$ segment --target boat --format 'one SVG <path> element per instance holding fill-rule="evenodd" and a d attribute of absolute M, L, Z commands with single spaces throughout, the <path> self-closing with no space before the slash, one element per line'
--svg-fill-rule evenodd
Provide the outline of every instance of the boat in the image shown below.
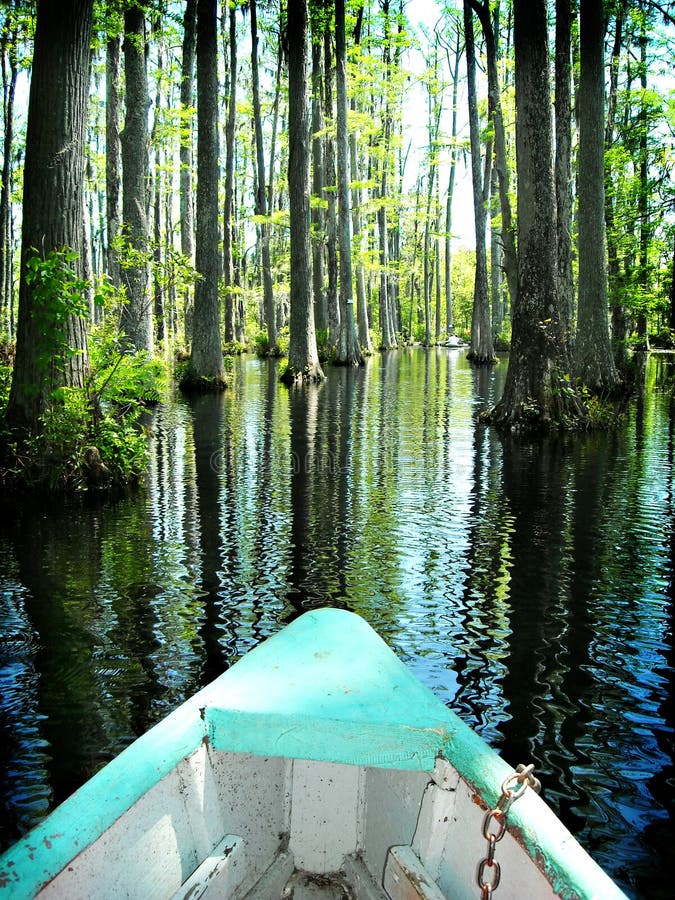
<path fill-rule="evenodd" d="M 514 770 L 417 678 L 360 616 L 345 610 L 324 608 L 305 613 L 251 651 L 124 750 L 0 857 L 0 896 L 16 898 L 228 898 L 232 900 L 438 900 L 442 898 L 619 898 L 625 896 L 573 837 L 537 793 L 531 765 Z"/>

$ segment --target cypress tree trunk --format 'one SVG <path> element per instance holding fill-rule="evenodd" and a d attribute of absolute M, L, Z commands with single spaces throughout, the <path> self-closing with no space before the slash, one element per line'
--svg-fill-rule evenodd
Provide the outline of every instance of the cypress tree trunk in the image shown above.
<path fill-rule="evenodd" d="M 291 268 L 290 299 L 290 332 L 288 364 L 282 379 L 288 382 L 300 380 L 318 380 L 324 377 L 318 359 L 312 300 L 311 281 L 310 210 L 310 138 L 308 101 L 308 11 L 307 0 L 288 0 L 288 77 L 289 99 L 289 149 L 288 172 L 290 212 Z"/>
<path fill-rule="evenodd" d="M 192 349 L 186 387 L 202 390 L 218 390 L 225 386 L 220 329 L 218 286 L 221 270 L 219 247 L 219 216 L 218 193 L 219 179 L 218 148 L 217 0 L 197 0 L 197 53 L 198 137 L 196 268 L 199 275 L 195 291 Z"/>
<path fill-rule="evenodd" d="M 120 267 L 115 242 L 120 226 L 121 155 L 119 124 L 120 120 L 120 61 L 121 39 L 120 35 L 110 35 L 106 44 L 106 208 L 107 250 L 106 265 L 107 273 L 113 285 L 119 289 L 121 282 Z"/>
<path fill-rule="evenodd" d="M 183 22 L 183 36 L 180 93 L 180 105 L 182 113 L 180 140 L 180 170 L 179 193 L 181 252 L 190 264 L 194 264 L 194 206 L 192 182 L 193 154 L 192 125 L 192 108 L 194 100 L 194 80 L 196 33 L 196 0 L 186 0 Z M 186 287 L 184 297 L 184 337 L 186 345 L 190 342 L 192 333 L 193 292 L 191 287 Z"/>
<path fill-rule="evenodd" d="M 501 212 L 498 194 L 498 175 L 495 167 L 493 167 L 491 181 L 490 212 L 491 225 L 490 230 L 490 282 L 491 314 L 493 341 L 501 330 L 504 318 L 504 307 L 502 291 L 503 245 L 498 222 Z"/>
<path fill-rule="evenodd" d="M 647 26 L 647 16 L 644 6 L 643 0 L 639 1 L 640 17 L 640 36 L 639 40 L 640 50 L 640 85 L 642 97 L 640 104 L 639 123 L 639 190 L 638 199 L 639 257 L 638 262 L 639 282 L 646 296 L 648 289 L 648 251 L 651 234 L 651 224 L 649 220 L 649 179 L 648 142 L 647 83 L 647 49 L 648 45 Z M 647 316 L 646 310 L 642 307 L 638 312 L 636 324 L 637 337 L 641 349 L 646 351 L 650 350 Z"/>
<path fill-rule="evenodd" d="M 361 213 L 361 205 L 366 191 L 357 183 L 352 190 L 352 224 L 353 242 L 356 246 L 356 274 L 357 328 L 359 345 L 363 353 L 368 355 L 372 354 L 372 342 L 370 336 L 366 292 L 365 268 L 363 258 L 366 247 L 367 234 Z M 356 133 L 352 132 L 349 138 L 349 146 L 352 178 L 356 182 L 360 181 L 359 170 L 359 160 Z M 363 21 L 363 5 L 358 9 L 356 25 L 353 34 L 355 46 L 360 44 Z M 354 111 L 357 107 L 356 98 L 352 98 L 351 106 Z"/>
<path fill-rule="evenodd" d="M 40 0 L 38 7 L 28 113 L 24 175 L 22 242 L 16 357 L 6 418 L 10 425 L 33 432 L 37 429 L 39 416 L 50 406 L 54 389 L 60 386 L 82 387 L 88 368 L 86 323 L 81 315 L 69 313 L 63 322 L 57 314 L 60 296 L 43 297 L 27 279 L 27 260 L 37 252 L 44 258 L 51 252 L 69 248 L 79 254 L 72 264 L 77 275 L 82 275 L 84 157 L 89 89 L 92 0 Z"/>
<path fill-rule="evenodd" d="M 557 215 L 558 279 L 562 324 L 568 343 L 572 345 L 574 314 L 574 282 L 572 266 L 573 251 L 572 244 L 572 216 L 571 91 L 571 0 L 556 0 L 555 89 L 555 132 L 556 136 L 555 173 Z"/>
<path fill-rule="evenodd" d="M 337 230 L 337 177 L 335 159 L 335 143 L 330 133 L 326 133 L 324 139 L 324 173 L 323 180 L 324 196 L 327 206 L 324 217 L 326 229 L 327 275 L 326 301 L 328 321 L 328 346 L 333 348 L 337 346 L 340 322 L 338 257 L 337 252 L 338 237 Z M 324 115 L 326 126 L 333 123 L 333 75 L 331 46 L 332 34 L 327 25 L 324 35 Z"/>
<path fill-rule="evenodd" d="M 148 290 L 149 276 L 147 200 L 148 162 L 148 112 L 149 104 L 145 50 L 145 22 L 143 10 L 136 5 L 125 10 L 124 17 L 125 36 L 123 46 L 124 58 L 126 109 L 124 129 L 121 136 L 123 180 L 123 219 L 125 232 L 133 257 L 130 265 L 125 266 L 122 275 L 127 292 L 126 302 L 123 308 L 121 326 L 130 345 L 137 350 L 152 352 L 153 342 L 151 304 Z"/>
<path fill-rule="evenodd" d="M 457 25 L 454 53 L 454 61 L 452 67 L 452 120 L 450 140 L 451 144 L 450 157 L 450 165 L 446 203 L 445 230 L 445 292 L 446 314 L 446 334 L 447 338 L 454 332 L 454 320 L 452 302 L 452 209 L 456 171 L 457 149 L 457 108 L 459 77 L 460 49 L 460 29 Z M 450 68 L 450 59 L 448 63 Z"/>
<path fill-rule="evenodd" d="M 392 309 L 391 288 L 389 281 L 389 233 L 386 204 L 389 190 L 389 168 L 391 164 L 391 114 L 389 92 L 389 83 L 391 79 L 391 32 L 389 14 L 389 0 L 382 0 L 381 6 L 384 22 L 384 36 L 383 61 L 385 85 L 384 90 L 385 98 L 384 105 L 381 165 L 379 189 L 379 198 L 381 203 L 377 210 L 378 238 L 380 275 L 379 298 L 379 311 L 381 336 L 380 345 L 381 350 L 397 349 L 396 333 Z"/>
<path fill-rule="evenodd" d="M 344 0 L 335 0 L 337 112 L 338 205 L 340 264 L 340 323 L 336 362 L 346 365 L 363 365 L 364 361 L 360 350 L 355 327 L 351 249 L 349 146 L 347 118 L 347 90 L 345 24 L 345 7 Z"/>
<path fill-rule="evenodd" d="M 566 424 L 586 415 L 584 407 L 569 385 L 570 364 L 560 313 L 557 285 L 556 217 L 547 12 L 547 0 L 514 0 L 517 177 L 518 181 L 518 291 L 513 310 L 512 348 L 503 396 L 488 418 L 501 428 L 509 430 Z"/>
<path fill-rule="evenodd" d="M 427 180 L 427 196 L 424 235 L 424 299 L 425 321 L 425 346 L 431 346 L 432 342 L 431 331 L 431 294 L 433 283 L 433 272 L 434 262 L 431 249 L 432 242 L 431 233 L 434 226 L 432 219 L 432 206 L 435 190 L 435 179 L 438 166 L 436 146 L 439 130 L 442 101 L 434 96 L 434 87 L 437 79 L 438 67 L 438 42 L 434 48 L 433 70 L 434 74 L 433 84 L 428 82 L 427 89 L 428 116 L 429 166 Z M 436 334 L 438 339 L 439 316 L 436 320 Z"/>
<path fill-rule="evenodd" d="M 499 203 L 502 218 L 501 231 L 503 265 L 511 301 L 514 299 L 517 289 L 517 256 L 510 198 L 510 181 L 506 150 L 506 141 L 501 103 L 501 92 L 497 68 L 498 54 L 497 36 L 498 32 L 498 4 L 494 11 L 495 21 L 493 26 L 489 1 L 480 3 L 472 0 L 472 5 L 478 14 L 485 39 L 487 60 L 489 106 L 493 124 L 495 157 L 494 162 L 498 177 Z M 484 185 L 484 195 L 488 186 Z"/>
<path fill-rule="evenodd" d="M 322 42 L 315 36 L 312 47 L 312 190 L 315 201 L 323 200 L 324 182 L 324 158 L 323 149 L 324 139 L 320 134 L 324 128 L 322 78 Z M 326 335 L 328 330 L 328 316 L 327 301 L 324 282 L 325 214 L 319 202 L 314 202 L 311 212 L 312 222 L 313 295 L 315 322 L 316 330 Z"/>
<path fill-rule="evenodd" d="M 630 333 L 627 311 L 624 304 L 625 294 L 624 285 L 619 258 L 618 238 L 615 226 L 615 202 L 610 189 L 605 191 L 605 227 L 607 242 L 608 289 L 611 315 L 611 335 L 613 355 L 617 372 L 626 374 L 629 364 L 628 341 Z M 618 4 L 615 17 L 615 32 L 610 65 L 605 134 L 605 147 L 611 147 L 614 142 L 618 89 L 618 82 L 625 10 L 625 4 Z M 611 185 L 611 179 L 606 176 L 607 186 Z"/>
<path fill-rule="evenodd" d="M 257 15 L 256 0 L 250 0 L 249 5 L 252 50 L 251 57 L 253 113 L 254 121 L 256 156 L 256 173 L 255 212 L 261 219 L 258 229 L 260 244 L 262 265 L 264 308 L 267 328 L 269 352 L 276 354 L 277 343 L 276 316 L 270 260 L 270 229 L 267 217 L 266 195 L 267 191 L 259 91 Z"/>
<path fill-rule="evenodd" d="M 226 146 L 225 167 L 225 189 L 223 215 L 223 263 L 225 306 L 225 341 L 229 343 L 235 340 L 235 296 L 233 248 L 234 240 L 234 176 L 237 76 L 236 4 L 229 5 L 228 19 L 229 53 L 227 119 L 225 133 Z"/>
<path fill-rule="evenodd" d="M 476 245 L 476 263 L 471 331 L 471 340 L 468 358 L 477 365 L 491 364 L 495 361 L 490 314 L 486 241 L 487 202 L 489 191 L 492 148 L 490 140 L 486 148 L 485 171 L 481 176 L 481 158 L 475 68 L 476 70 L 473 18 L 470 0 L 464 0 L 464 23 L 467 64 L 469 113 L 474 217 Z"/>
<path fill-rule="evenodd" d="M 14 130 L 14 104 L 18 70 L 16 55 L 17 29 L 13 28 L 11 32 L 7 31 L 3 32 L 0 49 L 3 59 L 3 122 L 4 126 L 3 157 L 0 192 L 0 332 L 5 332 L 8 336 L 13 337 L 13 317 L 12 313 L 13 301 L 12 283 L 11 209 L 10 201 L 12 189 L 12 149 Z M 7 77 L 6 57 L 9 63 L 9 77 Z"/>
<path fill-rule="evenodd" d="M 365 251 L 367 234 L 361 213 L 362 196 L 365 193 L 361 187 L 355 186 L 352 191 L 352 210 L 353 240 L 356 247 L 356 274 L 357 329 L 359 345 L 363 353 L 370 355 L 373 351 L 369 328 L 366 291 L 365 267 L 363 260 L 363 255 Z M 358 181 L 358 156 L 356 134 L 352 133 L 350 137 L 350 149 L 351 169 L 354 180 Z"/>
<path fill-rule="evenodd" d="M 581 62 L 578 104 L 579 114 L 578 194 L 579 212 L 579 292 L 577 330 L 574 354 L 574 371 L 590 389 L 596 392 L 612 392 L 619 382 L 609 338 L 605 226 L 604 153 L 604 29 L 603 0 L 580 0 L 580 27 Z"/>

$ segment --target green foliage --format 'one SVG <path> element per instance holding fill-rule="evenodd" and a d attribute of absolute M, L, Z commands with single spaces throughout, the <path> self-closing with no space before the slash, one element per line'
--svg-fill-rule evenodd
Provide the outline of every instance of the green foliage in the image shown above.
<path fill-rule="evenodd" d="M 262 358 L 270 356 L 281 357 L 287 356 L 289 345 L 289 338 L 288 329 L 284 328 L 278 333 L 276 351 L 271 351 L 269 343 L 269 339 L 266 331 L 261 331 L 256 334 L 253 340 L 256 355 Z"/>
<path fill-rule="evenodd" d="M 135 417 L 128 414 L 102 413 L 96 410 L 87 391 L 76 388 L 60 388 L 53 393 L 49 407 L 40 419 L 40 426 L 36 433 L 20 442 L 10 438 L 0 474 L 4 482 L 35 489 L 73 493 L 80 492 L 94 486 L 104 487 L 131 483 L 141 478 L 146 468 L 148 457 L 147 436 Z"/>
<path fill-rule="evenodd" d="M 93 487 L 118 486 L 135 482 L 142 478 L 148 461 L 148 440 L 141 420 L 148 404 L 158 401 L 167 385 L 166 364 L 160 359 L 148 357 L 147 352 L 133 353 L 122 345 L 116 327 L 109 321 L 92 329 L 89 342 L 91 370 L 85 388 L 62 387 L 52 392 L 48 408 L 41 416 L 37 430 L 29 435 L 3 434 L 5 450 L 0 467 L 0 479 L 6 483 L 53 491 L 78 492 Z M 75 255 L 65 251 L 51 254 L 45 259 L 31 257 L 31 276 L 40 294 L 42 308 L 38 314 L 39 322 L 50 320 L 57 329 L 69 313 L 83 315 L 87 285 L 73 275 L 71 265 Z M 13 362 L 10 344 L 0 343 L 0 404 L 6 405 Z M 97 302 L 115 305 L 120 296 L 103 280 L 94 287 Z"/>
<path fill-rule="evenodd" d="M 675 349 L 675 331 L 664 325 L 650 335 L 650 345 L 654 348 L 670 350 Z"/>
<path fill-rule="evenodd" d="M 25 278 L 32 291 L 33 303 L 32 315 L 35 326 L 36 360 L 38 370 L 47 371 L 53 366 L 62 370 L 67 360 L 81 351 L 70 347 L 67 339 L 66 326 L 70 316 L 86 318 L 89 314 L 88 283 L 78 275 L 72 265 L 79 255 L 69 248 L 54 249 L 42 256 L 34 247 L 29 253 L 25 262 Z"/>
<path fill-rule="evenodd" d="M 510 350 L 512 334 L 511 329 L 511 321 L 508 317 L 503 320 L 499 331 L 494 335 L 494 349 L 498 352 L 507 352 Z"/>
<path fill-rule="evenodd" d="M 146 351 L 130 352 L 127 346 L 123 344 L 120 334 L 114 324 L 109 320 L 103 324 L 93 328 L 90 345 L 90 361 L 92 370 L 90 392 L 100 402 L 131 408 L 132 404 L 147 404 L 158 402 L 168 383 L 168 376 L 166 364 L 161 358 L 149 357 Z"/>

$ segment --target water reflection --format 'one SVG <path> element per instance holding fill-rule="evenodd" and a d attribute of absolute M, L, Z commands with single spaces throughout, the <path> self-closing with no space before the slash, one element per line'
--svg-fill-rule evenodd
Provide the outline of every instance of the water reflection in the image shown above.
<path fill-rule="evenodd" d="M 634 896 L 662 897 L 673 834 L 674 686 L 672 579 L 675 563 L 673 480 L 675 415 L 669 359 L 651 359 L 644 372 L 644 388 L 620 431 L 568 441 L 504 445 L 475 416 L 500 395 L 506 364 L 474 372 L 460 353 L 408 350 L 373 358 L 361 372 L 335 368 L 323 385 L 289 390 L 279 384 L 276 363 L 240 360 L 233 389 L 220 396 L 171 400 L 156 412 L 149 482 L 138 495 L 79 508 L 11 510 L 0 516 L 0 780 L 3 808 L 0 842 L 7 844 L 165 712 L 303 609 L 326 604 L 346 606 L 363 614 L 428 685 L 512 762 L 533 761 L 541 774 L 547 798 L 596 857 Z"/>

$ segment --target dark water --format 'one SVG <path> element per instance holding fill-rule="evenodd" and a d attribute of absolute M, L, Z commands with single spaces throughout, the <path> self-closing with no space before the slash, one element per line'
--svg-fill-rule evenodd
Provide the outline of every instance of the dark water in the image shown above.
<path fill-rule="evenodd" d="M 505 365 L 476 374 L 458 352 L 414 350 L 376 357 L 360 372 L 332 370 L 323 386 L 290 391 L 278 384 L 275 365 L 247 359 L 237 364 L 236 386 L 223 396 L 169 402 L 156 413 L 151 473 L 143 491 L 126 499 L 73 509 L 4 508 L 0 517 L 0 846 L 6 846 L 162 715 L 305 607 L 344 605 L 364 615 L 424 681 L 511 762 L 534 762 L 548 801 L 604 868 L 634 897 L 668 897 L 673 842 L 675 691 L 673 633 L 675 407 L 670 357 L 650 360 L 644 389 L 619 432 L 578 439 L 569 445 L 503 446 L 474 416 L 500 393 Z"/>

